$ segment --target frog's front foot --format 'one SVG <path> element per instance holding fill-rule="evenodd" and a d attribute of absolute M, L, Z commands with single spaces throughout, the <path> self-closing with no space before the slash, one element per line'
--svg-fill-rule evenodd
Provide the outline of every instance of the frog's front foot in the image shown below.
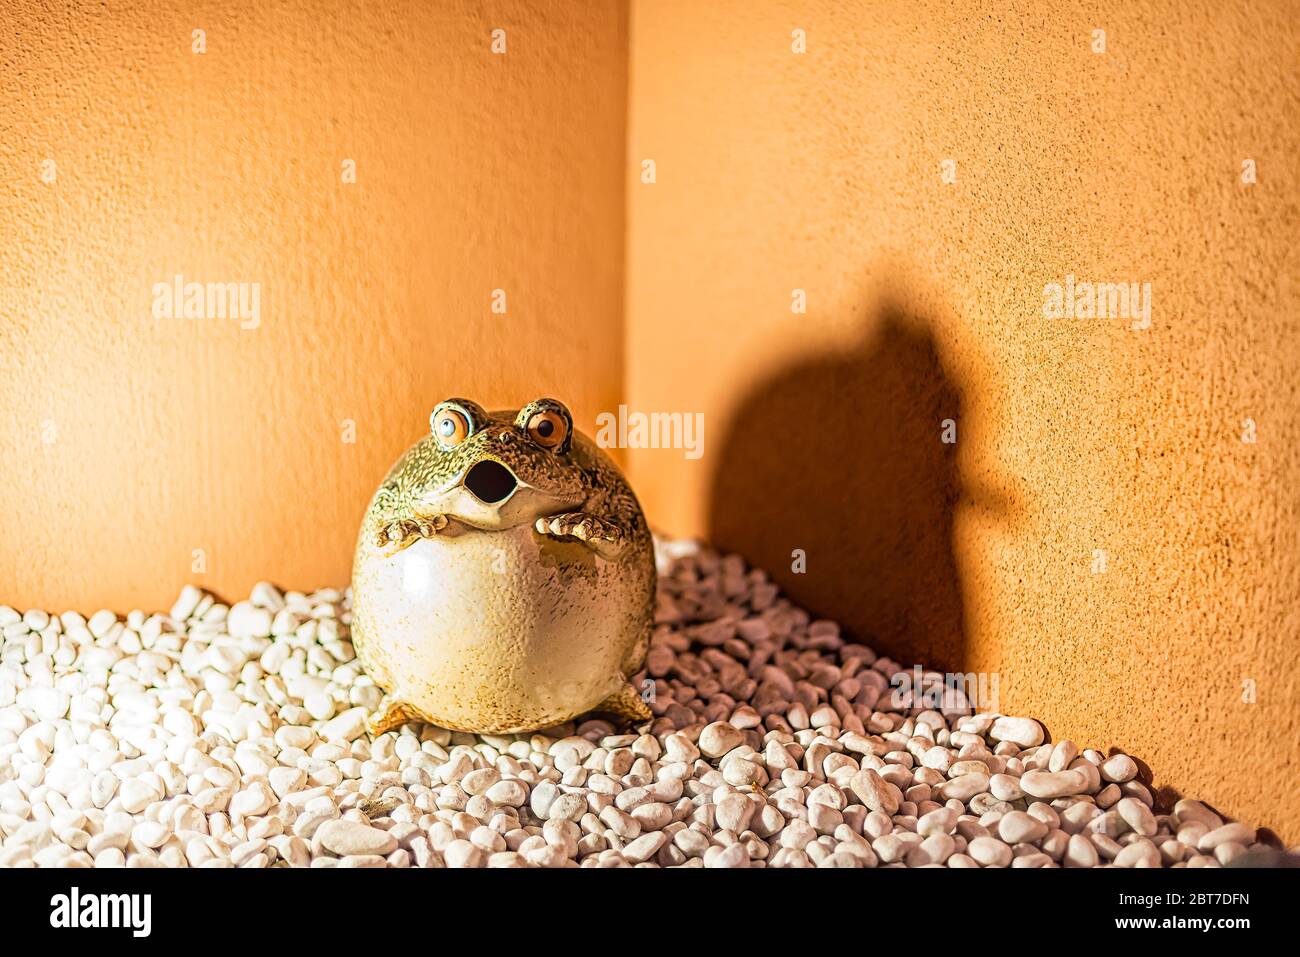
<path fill-rule="evenodd" d="M 612 714 L 626 724 L 637 725 L 653 720 L 654 715 L 645 698 L 629 683 L 625 683 L 592 709 L 594 712 Z"/>
<path fill-rule="evenodd" d="M 445 515 L 438 514 L 427 518 L 422 517 L 398 519 L 386 522 L 379 527 L 375 539 L 375 544 L 380 547 L 389 549 L 391 554 L 400 551 L 421 538 L 431 538 L 447 526 L 448 520 Z"/>
<path fill-rule="evenodd" d="M 370 717 L 367 723 L 368 730 L 372 736 L 377 736 L 400 727 L 404 724 L 413 721 L 424 721 L 423 717 L 409 705 L 386 695 L 381 701 L 377 709 Z"/>
<path fill-rule="evenodd" d="M 604 558 L 612 560 L 622 552 L 627 538 L 622 528 L 615 523 L 581 512 L 569 512 L 538 518 L 534 526 L 538 533 L 558 538 L 574 538 L 585 543 Z"/>

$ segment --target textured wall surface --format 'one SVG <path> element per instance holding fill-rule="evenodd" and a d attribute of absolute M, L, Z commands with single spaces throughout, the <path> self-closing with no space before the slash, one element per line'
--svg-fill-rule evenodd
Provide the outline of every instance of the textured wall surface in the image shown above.
<path fill-rule="evenodd" d="M 467 395 L 492 408 L 554 393 L 584 425 L 616 402 L 621 379 L 621 310 L 627 37 L 625 7 L 604 3 L 155 3 L 129 5 L 6 3 L 0 14 L 0 434 L 0 600 L 22 607 L 166 607 L 185 580 L 237 597 L 261 576 L 301 589 L 347 581 L 355 532 L 369 496 L 397 454 L 425 429 L 432 404 L 452 393 Z M 178 274 L 197 282 L 258 282 L 260 325 L 244 329 L 232 318 L 154 318 L 153 286 Z M 495 29 L 506 30 L 506 55 L 490 51 Z M 505 315 L 491 311 L 494 289 L 505 289 Z M 206 53 L 193 53 L 194 29 L 205 30 Z M 355 182 L 344 182 L 346 159 L 355 163 Z"/>
<path fill-rule="evenodd" d="M 1152 764 L 1157 786 L 1208 798 L 1222 809 L 1300 840 L 1300 553 L 1299 210 L 1300 35 L 1293 3 L 875 3 L 703 4 L 655 1 L 632 4 L 627 397 L 634 410 L 705 412 L 705 454 L 696 462 L 668 449 L 632 452 L 632 476 L 654 522 L 676 532 L 706 535 L 772 569 L 794 596 L 907 661 L 998 672 L 1002 709 L 1041 717 L 1053 735 L 1132 751 Z M 1134 330 L 1128 318 L 1045 318 L 1044 286 L 1066 279 L 1152 284 L 1151 328 Z M 806 291 L 807 314 L 791 313 L 794 289 Z M 956 445 L 941 442 L 943 419 L 955 421 Z M 792 571 L 793 550 L 806 551 L 806 573 Z M 793 53 L 794 30 L 806 31 L 806 54 Z M 643 160 L 655 160 L 655 183 L 642 182 Z M 1106 30 L 1105 53 L 1093 52 L 1094 29 Z M 1243 182 L 1244 160 L 1255 160 L 1256 183 Z"/>

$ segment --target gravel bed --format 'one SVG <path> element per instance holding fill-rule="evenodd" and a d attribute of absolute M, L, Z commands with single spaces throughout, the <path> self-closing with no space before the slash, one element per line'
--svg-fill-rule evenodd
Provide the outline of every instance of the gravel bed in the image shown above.
<path fill-rule="evenodd" d="M 364 725 L 381 692 L 361 671 L 348 638 L 349 592 L 283 593 L 265 582 L 232 608 L 188 585 L 168 614 L 49 614 L 0 606 L 0 866 L 791 867 L 1220 867 L 1258 848 L 1256 831 L 1189 799 L 1160 814 L 1133 758 L 1044 741 L 1043 728 L 1031 718 L 973 713 L 950 692 L 941 711 L 914 706 L 890 684 L 904 666 L 842 639 L 834 621 L 815 621 L 780 595 L 765 573 L 691 543 L 660 541 L 657 629 L 647 663 L 655 720 L 635 734 L 594 718 L 529 735 L 472 735 L 417 724 L 371 739 Z"/>

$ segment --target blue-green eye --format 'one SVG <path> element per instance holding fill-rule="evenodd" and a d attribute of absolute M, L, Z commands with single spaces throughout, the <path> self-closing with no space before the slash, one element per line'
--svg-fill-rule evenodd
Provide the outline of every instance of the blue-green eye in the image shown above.
<path fill-rule="evenodd" d="M 448 406 L 435 411 L 431 425 L 433 433 L 445 448 L 451 448 L 463 442 L 470 434 L 471 426 L 467 416 L 457 408 Z"/>

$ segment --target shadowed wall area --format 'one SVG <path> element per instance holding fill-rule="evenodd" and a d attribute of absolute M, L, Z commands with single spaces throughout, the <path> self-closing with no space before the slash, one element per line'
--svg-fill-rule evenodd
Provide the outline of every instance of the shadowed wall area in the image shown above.
<path fill-rule="evenodd" d="M 908 664 L 914 660 L 952 671 L 964 660 L 961 579 L 952 553 L 954 513 L 961 495 L 954 443 L 941 442 L 943 421 L 961 422 L 961 395 L 944 370 L 926 324 L 888 309 L 872 323 L 875 332 L 844 348 L 820 354 L 761 378 L 742 399 L 725 433 L 713 437 L 713 474 L 709 492 L 709 537 L 770 570 L 775 580 L 813 611 L 839 620 L 854 636 Z"/>

